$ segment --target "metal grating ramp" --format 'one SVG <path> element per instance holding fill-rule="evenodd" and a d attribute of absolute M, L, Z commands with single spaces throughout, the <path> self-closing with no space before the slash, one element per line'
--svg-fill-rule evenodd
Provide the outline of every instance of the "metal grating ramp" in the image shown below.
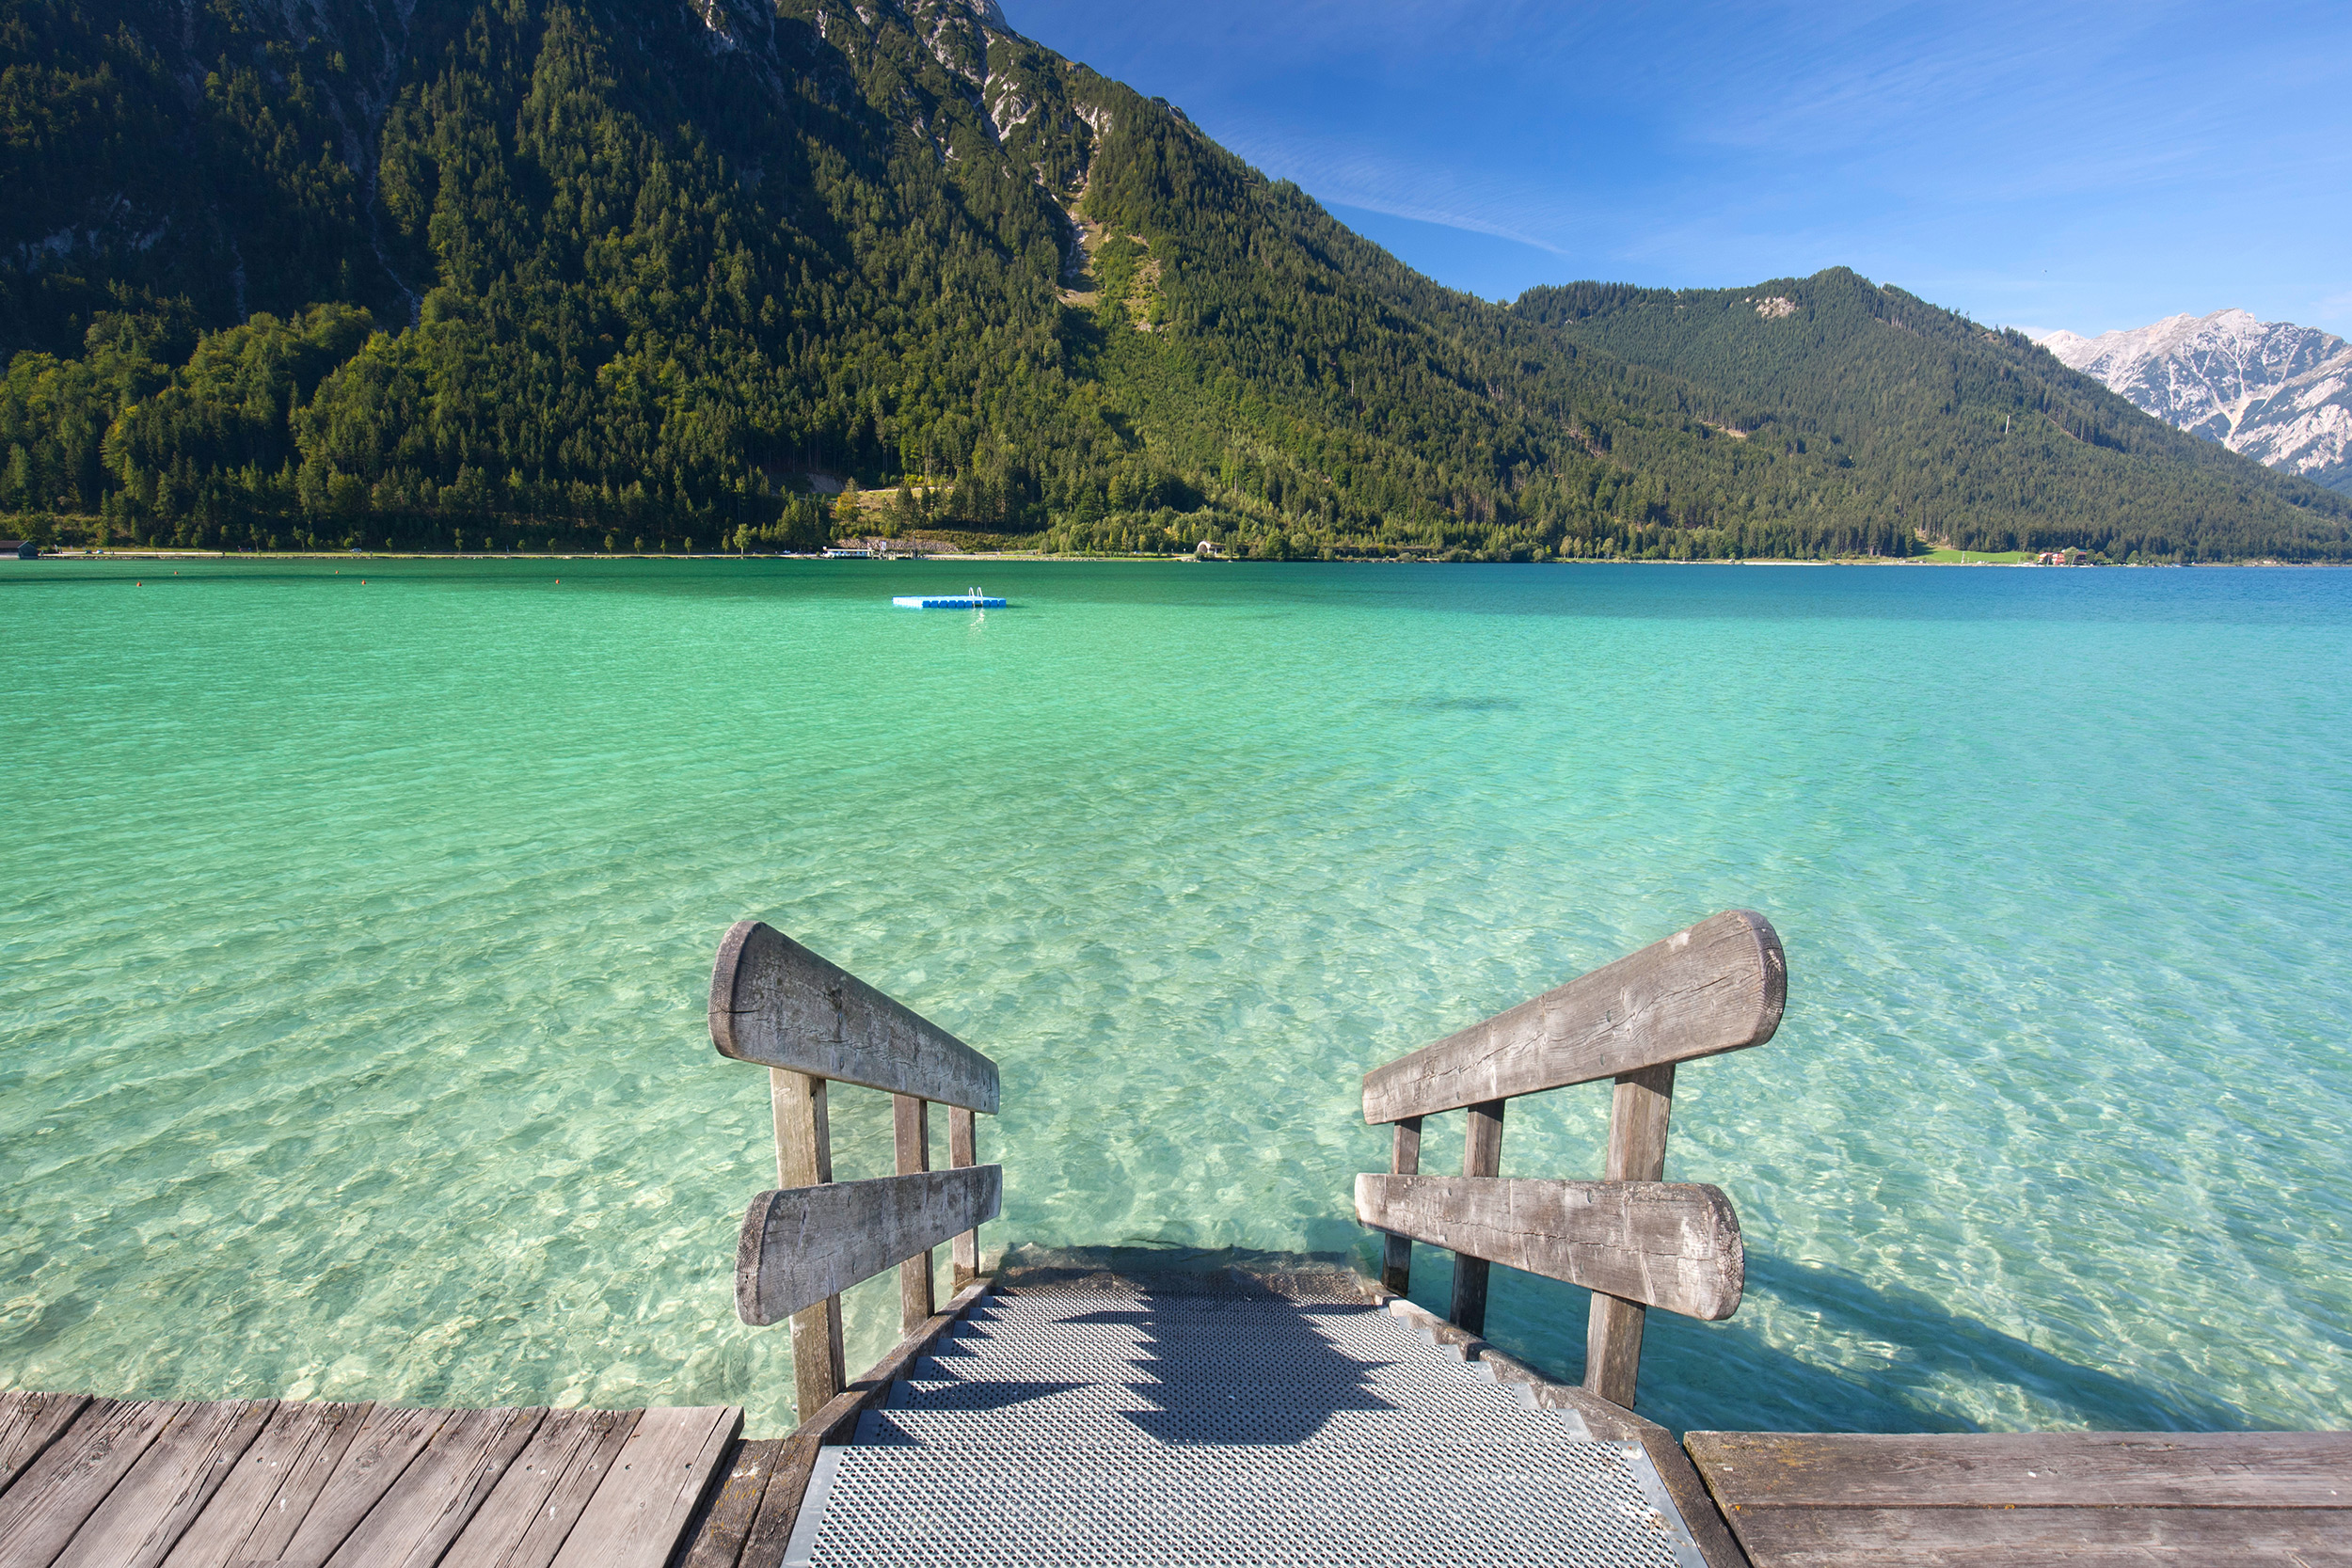
<path fill-rule="evenodd" d="M 1326 1290 L 1288 1293 L 1226 1278 L 1211 1289 L 1186 1280 L 1095 1288 L 1020 1286 L 989 1296 L 860 1422 L 855 1444 L 822 1449 L 783 1561 L 792 1568 L 1468 1568 L 1540 1564 L 1577 1568 L 1703 1568 L 1703 1560 L 1639 1445 L 1593 1440 L 1571 1413 L 1530 1409 L 1509 1386 L 1422 1339 L 1388 1312 Z"/>

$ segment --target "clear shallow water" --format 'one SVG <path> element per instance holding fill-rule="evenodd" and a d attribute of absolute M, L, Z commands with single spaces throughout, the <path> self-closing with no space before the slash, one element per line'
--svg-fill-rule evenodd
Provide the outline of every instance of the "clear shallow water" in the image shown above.
<path fill-rule="evenodd" d="M 465 1402 L 743 1402 L 757 1432 L 790 1421 L 787 1336 L 736 1324 L 728 1278 L 742 1204 L 772 1177 L 762 1073 L 713 1054 L 702 1021 L 709 956 L 730 920 L 758 914 L 956 1030 L 1004 1065 L 1005 1115 L 981 1132 L 1009 1185 L 990 1245 L 1157 1243 L 1372 1255 L 1349 1211 L 1352 1174 L 1385 1167 L 1387 1136 L 1359 1120 L 1365 1069 L 1726 906 L 1764 910 L 1789 951 L 1790 1007 L 1772 1043 L 1682 1073 L 1668 1175 L 1725 1186 L 1747 1234 L 1750 1294 L 1727 1324 L 1652 1318 L 1642 1404 L 1675 1427 L 1898 1429 L 2344 1425 L 2352 1318 L 2352 1009 L 2344 955 L 2352 948 L 2352 573 L 989 564 L 977 576 L 1016 606 L 986 616 L 891 611 L 886 595 L 965 584 L 968 563 L 372 562 L 0 563 L 0 774 L 11 825 L 0 843 L 0 1386 Z M 1597 1174 L 1605 1088 L 1515 1102 L 1503 1145 L 1507 1175 Z M 1571 1377 L 1581 1364 L 1581 1293 L 1497 1270 L 1493 1337 Z M 835 1098 L 838 1175 L 887 1171 L 887 1101 L 853 1089 Z M 853 1363 L 895 1338 L 896 1288 L 883 1277 L 850 1300 Z M 1457 1117 L 1432 1122 L 1425 1170 L 1459 1158 Z M 1443 1255 L 1422 1251 L 1414 1293 L 1443 1307 Z"/>

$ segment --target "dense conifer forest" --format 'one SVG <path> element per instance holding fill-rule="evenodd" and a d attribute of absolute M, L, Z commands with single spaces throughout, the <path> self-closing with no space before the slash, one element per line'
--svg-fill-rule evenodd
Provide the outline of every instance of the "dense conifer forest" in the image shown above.
<path fill-rule="evenodd" d="M 1843 271 L 1716 293 L 1575 284 L 1500 307 L 1438 287 L 1210 142 L 1181 114 L 1010 33 L 985 2 L 421 0 L 406 14 L 389 0 L 0 0 L 0 507 L 39 533 L 236 548 L 802 549 L 876 526 L 1071 550 L 1184 551 L 1206 537 L 1239 554 L 1505 558 L 1912 555 L 1937 542 L 1981 549 L 2078 546 L 2113 560 L 2352 557 L 2352 501 L 2169 429 L 2032 346 Z M 825 494 L 843 479 L 890 499 L 869 511 Z"/>

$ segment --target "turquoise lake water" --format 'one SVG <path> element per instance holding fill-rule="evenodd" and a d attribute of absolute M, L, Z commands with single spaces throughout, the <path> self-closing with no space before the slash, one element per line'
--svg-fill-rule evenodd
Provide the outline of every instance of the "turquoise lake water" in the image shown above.
<path fill-rule="evenodd" d="M 484 1403 L 741 1402 L 755 1433 L 790 1422 L 789 1337 L 736 1323 L 729 1275 L 743 1204 L 772 1179 L 764 1072 L 714 1055 L 703 1020 L 710 956 L 732 920 L 756 914 L 961 1034 L 1003 1065 L 1005 1113 L 980 1134 L 1008 1188 L 987 1241 L 1374 1254 L 1349 1207 L 1353 1174 L 1386 1167 L 1387 1133 L 1359 1119 L 1366 1069 L 1726 907 L 1764 911 L 1791 964 L 1787 1021 L 1771 1044 L 1682 1070 L 1668 1176 L 1724 1186 L 1746 1233 L 1749 1294 L 1724 1324 L 1651 1317 L 1641 1405 L 1674 1427 L 1913 1430 L 2343 1426 L 2351 1334 L 2352 573 L 2258 571 L 359 561 L 0 563 L 0 769 L 8 826 L 0 838 L 0 1386 Z M 1514 1103 L 1503 1141 L 1506 1175 L 1597 1176 L 1608 1091 L 1596 1085 Z M 1497 1270 L 1490 1334 L 1549 1370 L 1580 1374 L 1585 1302 L 1576 1290 Z M 835 1092 L 837 1175 L 887 1172 L 887 1101 Z M 850 1297 L 850 1360 L 862 1367 L 896 1338 L 896 1283 L 884 1276 Z M 1014 604 L 986 615 L 892 610 L 887 596 L 979 582 Z M 1424 1170 L 1459 1161 L 1459 1117 L 1432 1119 Z M 1420 1251 L 1414 1293 L 1443 1308 L 1444 1256 Z"/>

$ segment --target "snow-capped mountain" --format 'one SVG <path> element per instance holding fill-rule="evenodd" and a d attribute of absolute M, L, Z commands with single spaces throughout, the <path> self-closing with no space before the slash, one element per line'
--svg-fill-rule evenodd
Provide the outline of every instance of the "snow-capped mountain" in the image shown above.
<path fill-rule="evenodd" d="M 2059 330 L 2038 340 L 2062 363 L 2093 376 L 2149 413 L 2264 463 L 2342 490 L 2352 491 L 2352 345 L 2328 332 L 2285 323 L 2263 323 L 2245 310 L 2231 309 L 2199 318 L 2179 314 L 2140 328 L 2107 332 L 2092 339 Z"/>

